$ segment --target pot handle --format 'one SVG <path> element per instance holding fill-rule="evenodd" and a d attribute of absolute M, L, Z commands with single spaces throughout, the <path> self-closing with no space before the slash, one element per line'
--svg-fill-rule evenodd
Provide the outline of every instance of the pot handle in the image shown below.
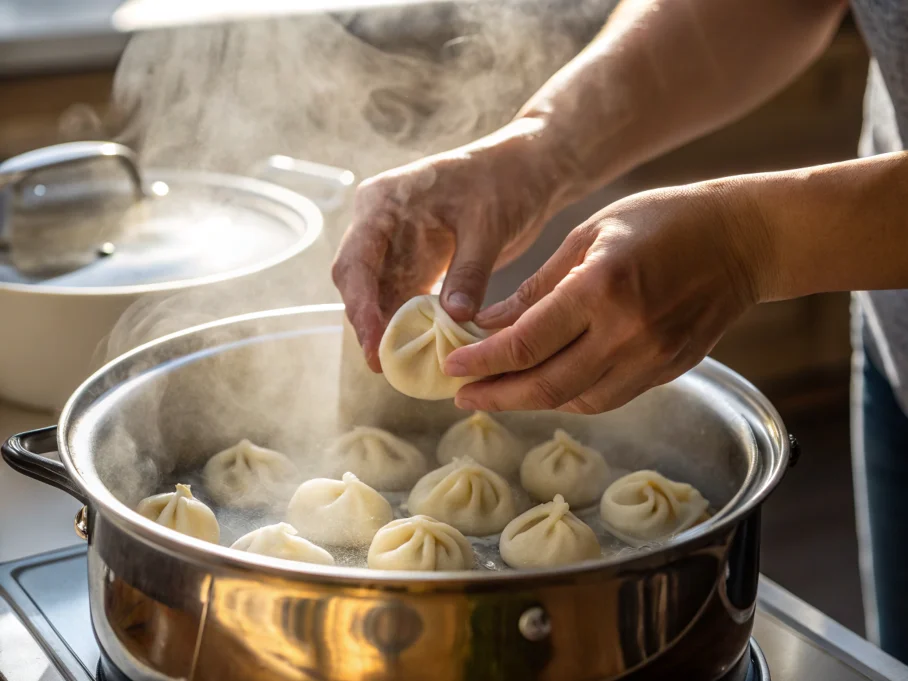
<path fill-rule="evenodd" d="M 273 155 L 252 167 L 251 174 L 255 177 L 292 190 L 310 199 L 325 213 L 330 213 L 342 207 L 346 201 L 348 194 L 355 184 L 356 179 L 353 172 L 346 169 L 303 160 L 283 155 Z"/>
<path fill-rule="evenodd" d="M 98 158 L 113 158 L 121 164 L 132 182 L 137 199 L 145 195 L 145 189 L 135 152 L 125 145 L 108 141 L 79 141 L 58 144 L 29 151 L 0 163 L 0 188 L 19 185 L 35 172 L 45 169 L 73 164 Z"/>
<path fill-rule="evenodd" d="M 7 440 L 0 448 L 1 456 L 11 468 L 24 475 L 62 490 L 87 506 L 88 500 L 82 491 L 71 479 L 62 463 L 42 455 L 57 451 L 57 426 L 53 426 L 14 435 Z"/>

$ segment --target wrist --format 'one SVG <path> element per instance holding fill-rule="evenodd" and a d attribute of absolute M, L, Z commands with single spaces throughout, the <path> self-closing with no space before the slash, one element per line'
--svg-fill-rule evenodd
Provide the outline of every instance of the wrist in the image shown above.
<path fill-rule="evenodd" d="M 701 183 L 702 188 L 714 205 L 719 217 L 718 222 L 722 230 L 721 238 L 727 247 L 731 277 L 748 303 L 754 304 L 779 300 L 786 298 L 783 272 L 779 252 L 778 236 L 774 225 L 761 205 L 760 181 L 762 176 L 752 175 L 727 178 Z"/>
<path fill-rule="evenodd" d="M 504 177 L 518 184 L 525 195 L 533 195 L 540 205 L 540 211 L 547 220 L 582 196 L 578 191 L 582 191 L 576 169 L 564 145 L 560 145 L 548 121 L 544 116 L 529 115 L 518 117 L 478 143 L 492 146 L 495 150 L 496 171 L 499 177 Z"/>

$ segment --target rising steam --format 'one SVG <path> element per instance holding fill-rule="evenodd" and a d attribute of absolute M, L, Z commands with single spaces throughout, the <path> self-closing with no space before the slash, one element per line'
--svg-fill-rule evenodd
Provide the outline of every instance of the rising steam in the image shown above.
<path fill-rule="evenodd" d="M 131 41 L 116 72 L 111 116 L 102 122 L 83 112 L 77 117 L 107 136 L 136 148 L 144 166 L 247 174 L 267 157 L 278 153 L 347 169 L 361 179 L 429 154 L 460 146 L 505 124 L 544 81 L 582 48 L 600 28 L 617 0 L 488 0 L 461 4 L 445 3 L 168 30 L 137 35 Z M 212 372 L 193 372 L 191 378 L 159 379 L 129 428 L 114 429 L 106 448 L 124 455 L 108 459 L 106 481 L 122 486 L 122 498 L 132 504 L 192 458 L 203 458 L 243 437 L 261 436 L 257 443 L 292 453 L 311 449 L 310 434 L 292 432 L 293 415 L 326 407 L 325 391 L 342 393 L 355 398 L 337 418 L 374 422 L 382 378 L 369 375 L 361 359 L 339 379 L 340 348 L 335 346 L 303 367 L 299 353 L 270 343 L 245 351 L 241 359 L 203 362 Z M 239 285 L 186 290 L 172 296 L 142 298 L 125 314 L 97 354 L 101 363 L 162 335 L 231 315 L 285 306 L 338 300 L 328 275 L 331 257 L 349 218 L 349 207 L 329 217 L 324 238 L 290 267 Z M 427 429 L 429 414 L 411 407 L 406 418 Z M 157 461 L 154 474 L 139 465 L 150 457 Z M 202 409 L 212 399 L 220 404 L 218 410 Z M 395 401 L 383 400 L 389 414 Z M 199 414 L 186 410 L 195 402 Z"/>

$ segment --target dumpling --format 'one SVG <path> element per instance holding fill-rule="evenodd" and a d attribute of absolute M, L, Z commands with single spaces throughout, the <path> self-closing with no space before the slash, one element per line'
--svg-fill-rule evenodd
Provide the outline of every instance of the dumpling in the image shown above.
<path fill-rule="evenodd" d="M 479 463 L 505 476 L 511 476 L 517 472 L 526 450 L 522 442 L 506 428 L 484 412 L 478 411 L 468 418 L 456 423 L 447 430 L 440 440 L 437 449 L 437 458 L 440 464 L 448 464 L 456 457 L 470 456 Z"/>
<path fill-rule="evenodd" d="M 340 481 L 323 478 L 309 480 L 300 485 L 290 502 L 288 509 L 288 520 L 304 537 L 321 544 L 337 546 L 368 546 L 379 529 L 394 519 L 391 504 L 375 490 L 359 480 L 353 473 L 346 472 Z"/>
<path fill-rule="evenodd" d="M 336 440 L 329 452 L 330 462 L 334 475 L 340 475 L 346 472 L 351 472 L 368 485 L 380 491 L 398 491 L 407 489 L 425 473 L 427 466 L 425 458 L 417 448 L 392 434 L 378 428 L 359 426 Z"/>
<path fill-rule="evenodd" d="M 296 529 L 288 523 L 280 523 L 256 529 L 239 538 L 231 547 L 233 549 L 271 557 L 308 563 L 327 565 L 333 565 L 335 561 L 330 553 L 311 542 L 297 535 Z"/>
<path fill-rule="evenodd" d="M 536 501 L 543 502 L 554 498 L 555 494 L 561 494 L 572 507 L 582 507 L 595 503 L 606 486 L 609 469 L 602 455 L 593 449 L 586 447 L 559 428 L 552 439 L 530 450 L 520 468 L 521 484 Z"/>
<path fill-rule="evenodd" d="M 448 571 L 472 569 L 474 560 L 472 547 L 468 540 L 455 528 L 424 515 L 418 515 L 393 521 L 378 531 L 369 549 L 367 563 L 369 568 L 381 570 Z"/>
<path fill-rule="evenodd" d="M 561 495 L 556 495 L 553 501 L 532 508 L 511 521 L 502 533 L 499 546 L 502 559 L 512 568 L 534 568 L 566 565 L 596 558 L 601 555 L 599 542 L 592 529 L 570 512 L 570 507 Z"/>
<path fill-rule="evenodd" d="M 494 471 L 478 464 L 469 457 L 464 457 L 429 473 L 419 480 L 413 488 L 407 501 L 410 513 L 427 515 L 449 524 L 469 536 L 484 536 L 499 533 L 517 514 L 513 494 L 507 481 Z"/>
<path fill-rule="evenodd" d="M 293 486 L 299 474 L 295 464 L 284 454 L 255 445 L 246 438 L 235 445 L 212 456 L 203 468 L 203 477 L 206 490 L 218 504 L 240 508 L 252 508 L 272 505 L 276 496 L 285 499 L 292 493 Z"/>
<path fill-rule="evenodd" d="M 607 530 L 616 537 L 632 546 L 638 546 L 667 539 L 704 521 L 707 517 L 709 502 L 692 485 L 671 481 L 655 471 L 643 470 L 622 477 L 609 486 L 601 500 L 600 513 Z"/>
<path fill-rule="evenodd" d="M 452 399 L 461 386 L 479 379 L 449 377 L 443 373 L 444 361 L 453 350 L 482 340 L 490 334 L 471 322 L 457 323 L 442 309 L 438 295 L 426 295 L 413 298 L 403 305 L 390 320 L 379 346 L 379 357 L 383 373 L 393 388 L 410 397 L 427 400 Z"/>
<path fill-rule="evenodd" d="M 142 500 L 136 509 L 139 514 L 163 526 L 202 540 L 217 544 L 220 538 L 220 531 L 217 519 L 209 507 L 194 498 L 188 485 L 177 484 L 174 492 L 155 495 Z"/>

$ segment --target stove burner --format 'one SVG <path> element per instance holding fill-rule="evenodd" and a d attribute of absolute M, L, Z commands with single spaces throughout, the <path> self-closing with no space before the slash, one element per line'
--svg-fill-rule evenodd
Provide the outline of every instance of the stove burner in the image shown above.
<path fill-rule="evenodd" d="M 751 639 L 748 655 L 749 663 L 746 667 L 739 666 L 721 681 L 771 681 L 770 675 L 765 657 L 759 645 L 755 640 Z M 108 660 L 106 655 L 102 652 L 96 675 L 97 681 L 130 681 Z"/>

